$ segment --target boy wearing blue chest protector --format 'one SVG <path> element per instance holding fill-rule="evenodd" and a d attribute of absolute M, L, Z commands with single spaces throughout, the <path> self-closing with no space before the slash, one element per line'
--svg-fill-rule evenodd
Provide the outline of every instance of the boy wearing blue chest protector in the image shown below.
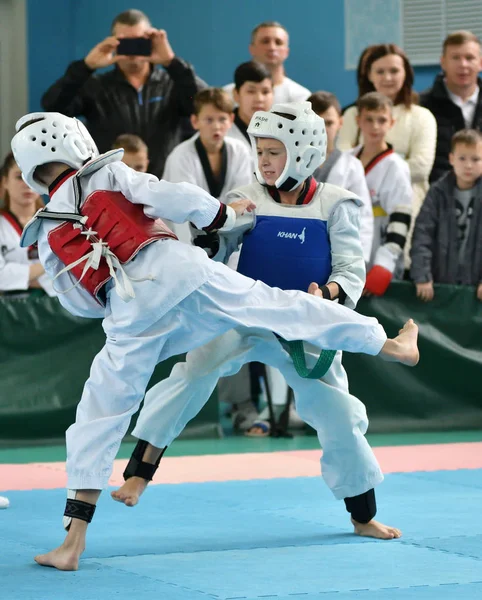
<path fill-rule="evenodd" d="M 254 114 L 248 130 L 257 160 L 257 182 L 232 191 L 228 196 L 228 202 L 240 198 L 252 198 L 256 205 L 255 218 L 246 218 L 231 235 L 220 237 L 216 258 L 225 259 L 242 244 L 238 270 L 245 275 L 284 289 L 311 290 L 329 301 L 337 301 L 354 308 L 362 292 L 365 281 L 365 267 L 359 235 L 359 198 L 339 187 L 314 181 L 310 174 L 325 160 L 326 136 L 323 120 L 312 111 L 310 102 L 275 105 L 270 112 L 260 111 Z M 382 472 L 365 437 L 368 421 L 364 405 L 349 393 L 347 378 L 338 352 L 329 370 L 321 380 L 303 378 L 298 375 L 287 352 L 271 334 L 255 329 L 248 335 L 235 329 L 187 355 L 186 362 L 177 364 L 169 377 L 148 392 L 134 434 L 139 440 L 124 475 L 126 482 L 112 497 L 130 506 L 135 505 L 158 466 L 164 450 L 199 411 L 209 397 L 220 377 L 233 375 L 247 362 L 258 361 L 279 369 L 293 390 L 299 415 L 316 430 L 323 449 L 322 466 L 323 478 L 337 499 L 344 500 L 357 534 L 386 539 L 399 538 L 400 530 L 375 522 L 376 505 L 374 487 L 383 481 Z M 316 359 L 316 351 L 305 344 L 312 367 Z M 401 336 L 411 335 L 412 321 L 401 332 Z M 268 311 L 277 310 L 274 305 Z"/>

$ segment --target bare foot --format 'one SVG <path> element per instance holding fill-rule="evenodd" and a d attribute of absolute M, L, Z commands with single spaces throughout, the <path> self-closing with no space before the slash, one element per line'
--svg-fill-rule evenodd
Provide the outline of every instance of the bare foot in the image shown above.
<path fill-rule="evenodd" d="M 140 497 L 146 488 L 149 482 L 141 477 L 133 476 L 128 479 L 124 483 L 118 490 L 111 492 L 111 497 L 115 500 L 124 504 L 129 507 L 135 506 L 138 502 Z"/>
<path fill-rule="evenodd" d="M 387 340 L 382 349 L 379 355 L 383 360 L 391 362 L 399 362 L 408 366 L 415 366 L 419 361 L 419 352 L 417 344 L 418 336 L 418 327 L 411 318 L 409 319 L 401 330 L 396 338 Z"/>
<path fill-rule="evenodd" d="M 73 547 L 64 543 L 59 547 L 45 554 L 35 556 L 34 559 L 39 565 L 43 566 L 52 567 L 64 571 L 74 571 L 78 570 L 79 559 L 83 551 L 83 548 Z"/>
<path fill-rule="evenodd" d="M 314 295 L 323 298 L 323 295 L 318 285 L 314 282 L 312 283 L 311 283 L 308 289 L 308 294 Z"/>
<path fill-rule="evenodd" d="M 366 537 L 372 537 L 378 539 L 397 539 L 403 535 L 399 529 L 387 526 L 373 520 L 366 524 L 359 523 L 352 519 L 351 520 L 354 526 L 355 534 Z"/>

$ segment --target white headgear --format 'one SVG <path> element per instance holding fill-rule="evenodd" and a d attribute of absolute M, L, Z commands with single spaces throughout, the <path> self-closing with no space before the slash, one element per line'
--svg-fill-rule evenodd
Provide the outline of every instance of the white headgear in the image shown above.
<path fill-rule="evenodd" d="M 87 161 L 99 155 L 98 149 L 88 131 L 81 121 L 53 112 L 29 113 L 17 121 L 16 126 L 17 134 L 12 138 L 11 146 L 14 157 L 22 173 L 22 177 L 29 187 L 41 194 L 48 194 L 47 186 L 35 180 L 33 176 L 36 168 L 41 165 L 52 162 L 59 162 L 64 163 L 76 169 L 80 168 Z M 37 121 L 20 130 L 23 125 L 27 124 L 31 121 Z"/>
<path fill-rule="evenodd" d="M 290 191 L 294 189 L 309 176 L 323 163 L 326 157 L 327 139 L 324 120 L 312 110 L 310 102 L 292 102 L 294 103 L 278 104 L 274 105 L 269 112 L 263 111 L 255 112 L 250 122 L 248 129 L 255 158 L 256 172 L 257 179 L 264 185 L 265 181 L 259 170 L 256 147 L 256 137 L 263 137 L 275 139 L 286 145 L 287 159 L 285 167 L 279 178 L 275 181 L 275 187 L 283 191 Z"/>

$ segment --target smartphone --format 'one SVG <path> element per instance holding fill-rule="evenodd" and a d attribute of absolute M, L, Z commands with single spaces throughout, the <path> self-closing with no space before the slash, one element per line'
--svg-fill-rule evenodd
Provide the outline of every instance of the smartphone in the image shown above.
<path fill-rule="evenodd" d="M 150 56 L 152 52 L 152 40 L 149 38 L 142 38 L 121 38 L 117 47 L 116 52 L 118 55 L 135 56 Z"/>

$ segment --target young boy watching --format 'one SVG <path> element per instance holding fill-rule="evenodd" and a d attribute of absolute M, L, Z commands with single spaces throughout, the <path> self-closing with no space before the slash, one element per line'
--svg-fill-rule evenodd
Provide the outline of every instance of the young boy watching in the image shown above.
<path fill-rule="evenodd" d="M 149 165 L 148 147 L 139 136 L 132 134 L 122 134 L 116 138 L 112 146 L 112 149 L 124 148 L 124 153 L 122 161 L 128 166 L 138 172 L 146 173 Z"/>
<path fill-rule="evenodd" d="M 273 102 L 273 84 L 270 72 L 266 67 L 254 61 L 240 64 L 235 71 L 234 76 L 234 84 L 233 97 L 237 105 L 234 112 L 234 123 L 227 135 L 244 142 L 247 148 L 251 151 L 251 144 L 247 129 L 254 113 L 259 110 L 269 111 Z"/>
<path fill-rule="evenodd" d="M 207 88 L 197 93 L 194 99 L 194 113 L 191 117 L 191 125 L 199 133 L 178 145 L 167 158 L 163 177 L 166 181 L 174 183 L 188 182 L 197 185 L 222 202 L 230 190 L 240 185 L 247 185 L 253 179 L 253 171 L 249 149 L 241 141 L 225 137 L 234 120 L 234 104 L 228 93 L 219 88 Z M 188 223 L 178 224 L 167 223 L 181 240 L 189 244 L 198 233 Z"/>
<path fill-rule="evenodd" d="M 394 122 L 392 114 L 393 104 L 389 98 L 377 92 L 369 92 L 361 97 L 357 103 L 358 111 L 357 122 L 364 139 L 364 144 L 358 146 L 350 152 L 362 162 L 370 193 L 375 221 L 374 238 L 364 294 L 383 295 L 395 274 L 403 272 L 403 252 L 410 226 L 412 210 L 412 190 L 408 165 L 384 139 Z"/>
<path fill-rule="evenodd" d="M 434 296 L 434 283 L 459 284 L 476 286 L 476 293 L 478 300 L 482 301 L 482 248 L 480 242 L 482 227 L 482 135 L 479 131 L 465 129 L 455 133 L 452 138 L 449 159 L 453 171 L 447 173 L 430 187 L 415 224 L 411 253 L 411 276 L 416 286 L 417 296 L 424 301 L 431 301 Z"/>
<path fill-rule="evenodd" d="M 320 182 L 324 182 L 339 186 L 357 195 L 363 203 L 360 212 L 360 237 L 365 261 L 368 263 L 370 259 L 373 240 L 374 220 L 370 196 L 361 162 L 348 151 L 341 151 L 335 147 L 337 135 L 342 126 L 343 120 L 340 103 L 334 94 L 324 91 L 319 91 L 312 94 L 308 100 L 312 105 L 313 111 L 324 120 L 327 137 L 327 157 L 325 162 L 313 172 L 313 177 Z"/>

